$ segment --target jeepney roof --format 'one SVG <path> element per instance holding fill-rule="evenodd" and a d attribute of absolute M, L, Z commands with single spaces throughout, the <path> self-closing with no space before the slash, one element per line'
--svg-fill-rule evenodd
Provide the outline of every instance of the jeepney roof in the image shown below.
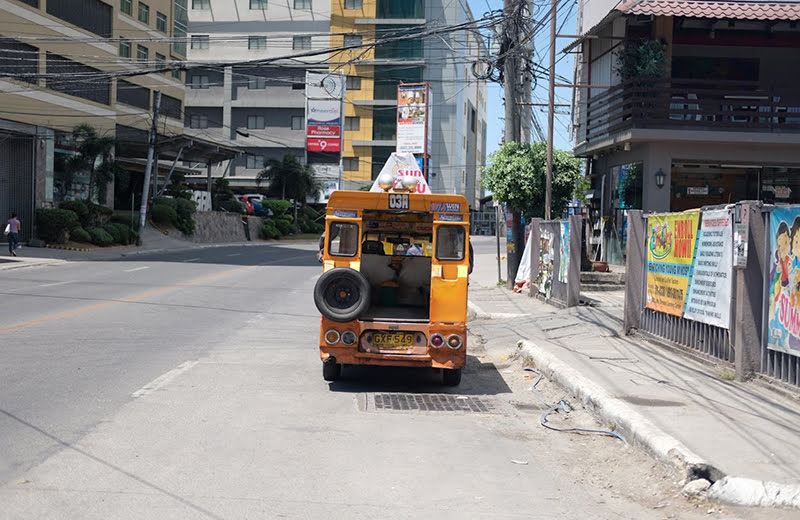
<path fill-rule="evenodd" d="M 337 190 L 330 195 L 327 206 L 328 213 L 337 210 L 383 210 L 387 211 L 398 210 L 437 213 L 452 213 L 468 215 L 470 211 L 466 199 L 462 195 L 404 193 L 400 192 L 372 192 Z M 397 206 L 404 203 L 407 198 L 408 207 Z"/>

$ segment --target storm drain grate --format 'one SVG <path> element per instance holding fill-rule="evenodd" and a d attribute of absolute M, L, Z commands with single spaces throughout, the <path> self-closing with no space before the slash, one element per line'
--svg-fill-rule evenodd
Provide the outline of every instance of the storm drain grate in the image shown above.
<path fill-rule="evenodd" d="M 374 394 L 374 405 L 376 410 L 417 411 L 464 412 L 490 413 L 495 409 L 494 403 L 486 399 L 480 397 L 443 394 L 384 394 Z"/>

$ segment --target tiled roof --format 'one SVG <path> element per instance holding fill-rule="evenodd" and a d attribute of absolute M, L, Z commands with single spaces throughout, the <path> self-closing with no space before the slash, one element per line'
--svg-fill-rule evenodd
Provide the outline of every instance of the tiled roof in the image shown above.
<path fill-rule="evenodd" d="M 800 1 L 720 1 L 712 0 L 708 1 L 670 0 L 628 0 L 621 3 L 616 9 L 624 13 L 638 15 L 680 16 L 685 17 L 758 20 L 800 20 Z"/>

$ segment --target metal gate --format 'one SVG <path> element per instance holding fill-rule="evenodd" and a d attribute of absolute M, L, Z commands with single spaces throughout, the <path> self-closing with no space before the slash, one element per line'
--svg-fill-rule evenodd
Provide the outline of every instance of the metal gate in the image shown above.
<path fill-rule="evenodd" d="M 4 229 L 6 220 L 10 218 L 12 212 L 16 212 L 21 223 L 19 240 L 24 243 L 30 240 L 33 227 L 34 211 L 34 167 L 33 148 L 34 136 L 17 134 L 0 134 L 0 221 Z M 7 242 L 7 238 L 3 235 L 2 241 Z"/>

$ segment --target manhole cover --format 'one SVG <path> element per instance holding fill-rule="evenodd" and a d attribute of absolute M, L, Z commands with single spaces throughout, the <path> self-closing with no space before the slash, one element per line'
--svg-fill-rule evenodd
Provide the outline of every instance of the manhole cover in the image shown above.
<path fill-rule="evenodd" d="M 494 411 L 495 407 L 494 403 L 485 398 L 470 396 L 463 396 L 448 394 L 375 394 L 373 398 L 375 410 L 418 411 L 445 412 L 469 412 L 488 413 Z"/>

